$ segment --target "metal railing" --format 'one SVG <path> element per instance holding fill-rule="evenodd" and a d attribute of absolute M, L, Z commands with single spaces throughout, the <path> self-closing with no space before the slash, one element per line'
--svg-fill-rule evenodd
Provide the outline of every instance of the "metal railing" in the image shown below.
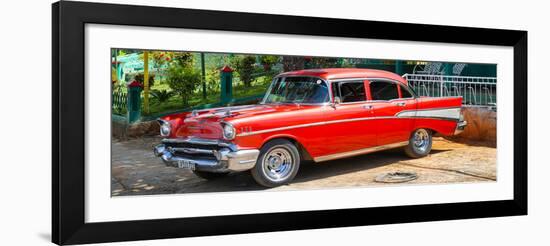
<path fill-rule="evenodd" d="M 406 74 L 402 76 L 408 81 L 411 88 L 415 91 L 418 96 L 440 97 L 453 96 L 463 96 L 463 105 L 480 106 L 496 106 L 497 84 L 497 77 L 484 77 L 462 76 L 443 75 L 423 74 Z"/>

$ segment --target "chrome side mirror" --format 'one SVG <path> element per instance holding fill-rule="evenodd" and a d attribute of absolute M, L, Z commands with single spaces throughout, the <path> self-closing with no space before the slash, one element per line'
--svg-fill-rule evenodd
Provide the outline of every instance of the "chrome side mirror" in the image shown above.
<path fill-rule="evenodd" d="M 335 95 L 334 100 L 332 105 L 334 108 L 341 103 L 341 101 L 340 97 L 336 96 Z"/>

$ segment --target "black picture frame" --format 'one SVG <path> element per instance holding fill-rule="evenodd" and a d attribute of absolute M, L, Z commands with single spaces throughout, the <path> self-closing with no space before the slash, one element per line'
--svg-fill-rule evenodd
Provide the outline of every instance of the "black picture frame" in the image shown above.
<path fill-rule="evenodd" d="M 522 215 L 527 215 L 527 32 L 523 31 L 371 21 L 231 12 L 79 2 L 62 1 L 52 4 L 52 187 L 52 242 L 59 244 L 76 244 L 230 234 L 384 224 Z M 137 26 L 182 28 L 250 32 L 378 39 L 506 46 L 513 47 L 514 112 L 514 161 L 514 195 L 512 200 L 504 200 L 439 204 L 292 212 L 203 217 L 93 223 L 85 223 L 84 217 L 85 207 L 85 161 L 84 44 L 85 23 L 111 24 Z"/>

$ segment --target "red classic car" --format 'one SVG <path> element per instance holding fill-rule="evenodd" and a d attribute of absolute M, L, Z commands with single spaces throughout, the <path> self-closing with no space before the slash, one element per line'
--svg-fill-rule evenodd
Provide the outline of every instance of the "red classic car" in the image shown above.
<path fill-rule="evenodd" d="M 294 178 L 303 160 L 319 162 L 359 155 L 392 148 L 404 147 L 405 153 L 412 158 L 425 157 L 431 150 L 433 134 L 450 135 L 459 134 L 466 125 L 461 113 L 462 97 L 448 97 L 440 98 L 418 97 L 405 79 L 393 73 L 379 70 L 347 68 L 331 68 L 294 71 L 280 74 L 274 78 L 262 101 L 257 105 L 218 108 L 168 115 L 158 120 L 161 126 L 160 133 L 164 138 L 162 143 L 154 148 L 154 153 L 170 166 L 190 169 L 201 178 L 212 179 L 225 175 L 229 172 L 249 170 L 259 185 L 273 187 L 288 183 Z"/>

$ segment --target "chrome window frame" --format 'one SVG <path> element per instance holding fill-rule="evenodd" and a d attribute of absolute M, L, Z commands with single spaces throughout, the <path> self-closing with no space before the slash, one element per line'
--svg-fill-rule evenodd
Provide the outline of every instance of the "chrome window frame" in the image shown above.
<path fill-rule="evenodd" d="M 399 85 L 400 91 L 403 91 L 400 89 L 405 89 L 411 96 L 412 97 L 400 97 L 400 99 L 416 99 L 415 94 L 413 94 L 408 85 L 406 86 L 401 83 Z M 401 95 L 402 96 L 402 92 Z"/>
<path fill-rule="evenodd" d="M 332 83 L 336 83 L 350 81 L 363 81 L 368 80 L 369 82 L 374 81 L 385 81 L 399 85 L 403 85 L 413 97 L 409 98 L 400 98 L 388 100 L 371 100 L 367 96 L 365 101 L 344 103 L 339 103 L 342 105 L 356 104 L 374 102 L 389 102 L 398 100 L 411 99 L 417 99 L 418 97 L 414 91 L 408 86 L 399 81 L 387 78 L 373 77 L 364 77 L 346 78 L 342 78 L 326 80 L 318 76 L 304 75 L 276 75 L 273 79 L 264 96 L 259 104 L 262 105 L 266 105 L 265 101 L 267 97 L 267 92 L 271 90 L 274 83 L 277 79 L 287 77 L 306 77 L 319 79 L 324 82 L 327 86 L 329 94 L 329 98 L 328 102 L 318 103 L 277 103 L 280 104 L 288 104 L 311 105 L 326 106 L 334 103 L 334 94 L 332 90 Z M 273 102 L 268 104 L 274 104 Z"/>
<path fill-rule="evenodd" d="M 341 96 L 340 84 L 347 83 L 355 83 L 360 82 L 363 84 L 363 88 L 365 91 L 365 100 L 352 102 L 340 102 L 339 105 L 343 105 L 362 104 L 368 102 L 368 98 L 365 85 L 364 84 L 365 80 L 363 79 L 352 79 L 354 80 L 335 81 L 331 81 L 331 85 L 334 83 L 338 83 L 338 93 L 340 97 L 340 99 L 342 99 Z M 332 91 L 332 86 L 330 86 L 330 90 Z M 334 97 L 330 97 L 332 98 L 333 101 L 334 99 Z"/>
<path fill-rule="evenodd" d="M 372 92 L 370 87 L 370 83 L 375 82 L 387 82 L 396 85 L 396 89 L 398 94 L 397 96 L 399 97 L 387 100 L 370 100 L 372 101 L 385 102 L 389 102 L 399 100 L 401 100 L 405 98 L 400 98 L 399 91 L 399 84 L 403 84 L 399 82 L 389 79 L 369 79 L 369 91 L 371 91 L 371 98 L 372 96 Z"/>
<path fill-rule="evenodd" d="M 370 82 L 375 81 L 384 81 L 397 84 L 398 85 L 402 85 L 414 96 L 411 98 L 399 98 L 388 100 L 370 100 L 370 98 L 366 98 L 368 99 L 362 103 L 379 102 L 389 102 L 402 100 L 409 99 L 415 99 L 419 98 L 414 91 L 410 89 L 410 88 L 407 83 L 406 85 L 399 81 L 387 78 L 375 77 L 357 77 L 355 78 L 343 78 L 328 80 L 329 83 L 332 83 L 346 81 L 363 80 L 363 81 L 367 80 L 369 81 L 369 85 L 370 87 Z M 370 92 L 370 88 L 369 86 L 369 90 Z"/>

